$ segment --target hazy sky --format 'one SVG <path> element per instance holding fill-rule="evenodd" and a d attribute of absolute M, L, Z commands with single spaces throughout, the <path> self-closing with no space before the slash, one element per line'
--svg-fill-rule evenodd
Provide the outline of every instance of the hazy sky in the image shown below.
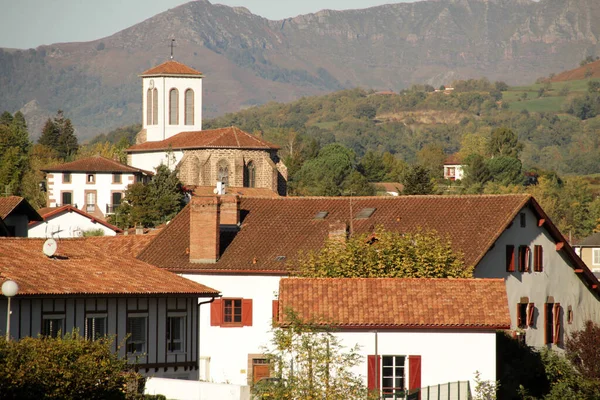
<path fill-rule="evenodd" d="M 0 0 L 0 47 L 21 48 L 34 48 L 40 45 L 62 42 L 87 41 L 103 38 L 169 9 L 188 2 L 190 0 Z M 281 19 L 298 15 L 316 12 L 322 9 L 341 9 L 364 8 L 384 4 L 415 1 L 413 0 L 211 0 L 211 2 L 234 6 L 244 6 L 255 14 L 271 19 Z"/>

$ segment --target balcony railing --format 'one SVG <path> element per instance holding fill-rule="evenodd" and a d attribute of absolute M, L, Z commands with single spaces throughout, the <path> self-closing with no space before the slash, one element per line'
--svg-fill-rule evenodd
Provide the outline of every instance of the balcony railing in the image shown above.
<path fill-rule="evenodd" d="M 73 208 L 78 208 L 77 205 L 78 204 L 70 204 L 72 203 L 62 204 L 57 203 L 56 202 L 55 207 L 58 208 L 69 205 L 70 206 L 75 207 Z"/>
<path fill-rule="evenodd" d="M 119 207 L 119 204 L 113 205 L 108 205 L 107 203 L 106 208 L 106 213 L 107 215 L 112 214 L 114 214 L 116 209 Z"/>

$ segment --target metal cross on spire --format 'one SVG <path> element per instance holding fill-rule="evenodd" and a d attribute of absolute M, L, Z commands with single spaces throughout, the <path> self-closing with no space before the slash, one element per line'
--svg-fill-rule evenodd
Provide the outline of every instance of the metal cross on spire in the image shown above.
<path fill-rule="evenodd" d="M 171 39 L 170 46 L 170 51 L 171 51 L 170 55 L 170 59 L 173 60 L 174 58 L 174 51 L 175 43 L 175 39 Z"/>

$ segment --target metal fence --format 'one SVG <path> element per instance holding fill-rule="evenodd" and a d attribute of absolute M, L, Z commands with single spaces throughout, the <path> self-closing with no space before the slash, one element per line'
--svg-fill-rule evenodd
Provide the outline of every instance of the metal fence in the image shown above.
<path fill-rule="evenodd" d="M 420 393 L 420 400 L 472 400 L 469 381 L 458 381 L 456 382 L 452 382 L 425 387 L 421 388 Z"/>

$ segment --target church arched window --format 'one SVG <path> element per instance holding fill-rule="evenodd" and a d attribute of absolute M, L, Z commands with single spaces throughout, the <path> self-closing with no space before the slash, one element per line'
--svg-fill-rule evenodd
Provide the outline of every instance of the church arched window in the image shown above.
<path fill-rule="evenodd" d="M 158 91 L 155 87 L 153 90 L 153 94 L 152 109 L 153 110 L 152 115 L 152 124 L 157 126 L 158 122 Z"/>
<path fill-rule="evenodd" d="M 228 185 L 229 177 L 229 168 L 227 161 L 223 159 L 218 162 L 217 169 L 217 181 L 221 182 L 226 185 Z"/>
<path fill-rule="evenodd" d="M 185 122 L 184 120 L 185 125 L 194 125 L 194 91 L 191 89 L 187 89 L 185 92 Z"/>
<path fill-rule="evenodd" d="M 172 125 L 176 125 L 179 123 L 178 120 L 178 113 L 179 109 L 178 104 L 178 90 L 174 88 L 170 90 L 169 95 L 169 106 L 170 104 L 169 113 L 169 124 Z"/>
<path fill-rule="evenodd" d="M 146 125 L 152 125 L 152 112 L 153 102 L 152 89 L 148 89 L 147 91 L 146 106 L 147 119 L 146 120 Z"/>
<path fill-rule="evenodd" d="M 253 161 L 249 161 L 246 166 L 245 168 L 244 179 L 244 186 L 253 188 L 256 187 L 256 169 L 255 165 Z"/>

